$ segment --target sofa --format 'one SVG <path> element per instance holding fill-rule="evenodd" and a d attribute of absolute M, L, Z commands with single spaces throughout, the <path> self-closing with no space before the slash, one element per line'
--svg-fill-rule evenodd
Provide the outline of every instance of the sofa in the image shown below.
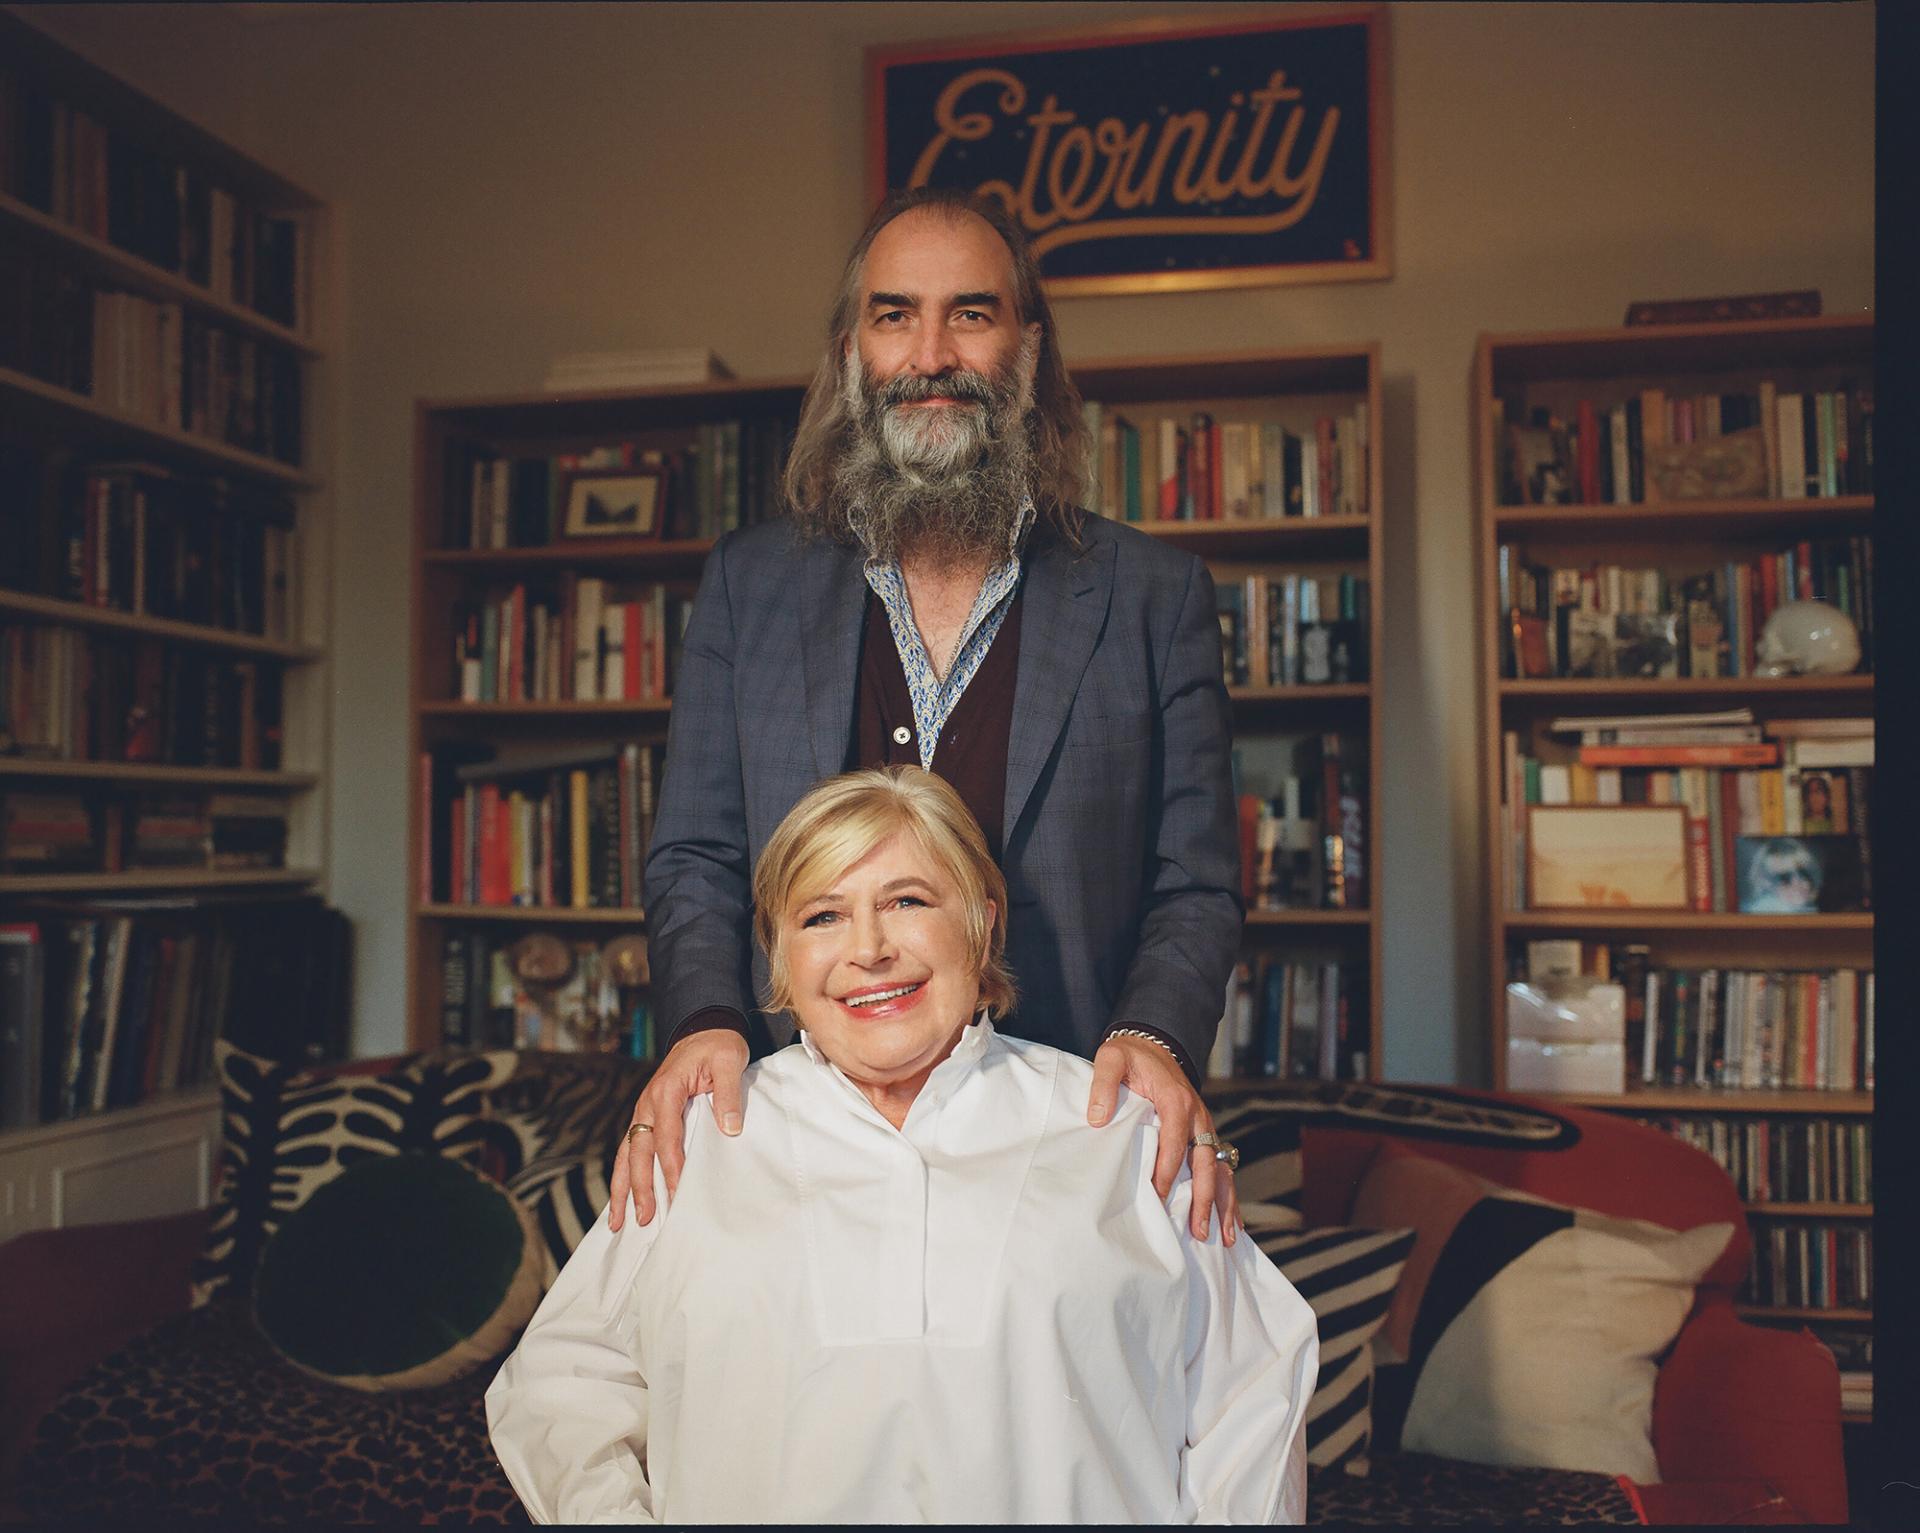
<path fill-rule="evenodd" d="M 22 1235 L 0 1249 L 0 1512 L 46 1521 L 212 1516 L 270 1524 L 289 1520 L 524 1523 L 525 1518 L 487 1445 L 482 1398 L 492 1367 L 431 1388 L 374 1395 L 315 1379 L 288 1366 L 257 1331 L 245 1293 L 225 1291 L 195 1308 L 189 1298 L 213 1215 L 206 1212 Z M 1214 1105 L 1245 1147 L 1282 1139 L 1298 1160 L 1297 1186 L 1285 1195 L 1307 1231 L 1347 1223 L 1367 1170 L 1390 1141 L 1523 1194 L 1680 1230 L 1724 1218 L 1735 1233 L 1699 1284 L 1677 1337 L 1658 1362 L 1651 1426 L 1659 1483 L 1637 1483 L 1620 1475 L 1470 1462 L 1407 1450 L 1373 1452 L 1366 1474 L 1338 1467 L 1310 1473 L 1310 1521 L 1408 1525 L 1842 1522 L 1847 1514 L 1836 1365 L 1813 1336 L 1743 1324 L 1731 1306 L 1749 1250 L 1745 1222 L 1732 1182 L 1703 1154 L 1648 1128 L 1606 1115 L 1481 1093 L 1309 1083 L 1219 1093 Z M 524 1054 L 511 1069 L 521 1105 L 521 1159 L 538 1152 L 543 1136 L 611 1146 L 643 1071 L 628 1062 Z M 566 1073 L 569 1089 L 541 1122 L 543 1079 L 551 1069 Z M 573 1201 L 591 1209 L 592 1178 Z"/>

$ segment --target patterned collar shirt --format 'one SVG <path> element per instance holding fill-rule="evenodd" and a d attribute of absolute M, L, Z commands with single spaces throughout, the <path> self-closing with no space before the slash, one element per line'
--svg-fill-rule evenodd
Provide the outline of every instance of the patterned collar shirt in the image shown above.
<path fill-rule="evenodd" d="M 1025 499 L 1015 519 L 1005 559 L 987 573 L 964 626 L 945 679 L 938 678 L 915 623 L 905 580 L 896 560 L 868 560 L 863 570 L 869 585 L 882 602 L 905 675 L 912 703 L 921 767 L 931 771 L 936 747 L 948 720 L 998 634 L 1019 585 L 1021 573 L 1020 551 L 1036 512 L 1031 496 Z"/>

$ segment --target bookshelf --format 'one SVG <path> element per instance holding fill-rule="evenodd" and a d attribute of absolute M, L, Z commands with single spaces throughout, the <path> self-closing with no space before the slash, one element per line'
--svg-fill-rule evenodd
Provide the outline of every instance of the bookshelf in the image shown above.
<path fill-rule="evenodd" d="M 1743 709 L 1780 756 L 1751 773 L 1800 771 L 1793 721 L 1871 720 L 1871 478 L 1862 474 L 1861 405 L 1870 410 L 1874 331 L 1870 315 L 1480 337 L 1472 380 L 1484 816 L 1493 1083 L 1508 1088 L 1507 979 L 1526 972 L 1530 943 L 1578 943 L 1582 973 L 1623 981 L 1632 996 L 1644 965 L 1666 976 L 1652 993 L 1663 1007 L 1679 974 L 1695 987 L 1690 1035 L 1671 1046 L 1655 1037 L 1656 1082 L 1643 1080 L 1647 1033 L 1674 1025 L 1664 1010 L 1645 1017 L 1646 991 L 1629 1003 L 1626 1090 L 1530 1094 L 1638 1117 L 1707 1149 L 1741 1181 L 1758 1255 L 1742 1314 L 1766 1322 L 1816 1322 L 1839 1353 L 1870 1338 L 1872 1308 L 1848 1287 L 1861 1252 L 1837 1257 L 1805 1246 L 1865 1239 L 1870 1226 L 1871 1077 L 1857 1048 L 1847 1056 L 1842 1009 L 1857 1027 L 1872 1000 L 1821 990 L 1820 1011 L 1768 1013 L 1782 1033 L 1730 1042 L 1733 977 L 1872 972 L 1874 915 L 1861 907 L 1785 915 L 1741 911 L 1738 836 L 1784 836 L 1782 825 L 1749 819 L 1734 782 L 1721 802 L 1686 806 L 1711 842 L 1687 877 L 1689 909 L 1530 909 L 1530 864 L 1512 806 L 1539 791 L 1533 775 L 1553 763 L 1581 772 L 1570 731 L 1580 720 Z M 1679 610 L 1677 675 L 1567 675 L 1580 619 L 1532 606 L 1531 569 L 1593 571 L 1595 587 L 1558 586 L 1569 604 L 1589 607 L 1610 566 L 1622 568 L 1621 589 L 1632 591 L 1634 570 L 1658 570 L 1663 610 Z M 1836 602 L 1859 619 L 1866 657 L 1850 675 L 1755 675 L 1753 642 L 1766 610 L 1797 593 Z M 1676 402 L 1685 401 L 1694 442 L 1757 427 L 1767 476 L 1754 492 L 1721 499 L 1662 499 L 1645 446 L 1656 409 L 1669 442 L 1687 439 Z M 1626 445 L 1607 465 L 1564 458 L 1570 501 L 1531 505 L 1513 454 L 1541 448 L 1539 425 L 1585 427 L 1605 458 L 1631 409 Z M 1600 794 L 1616 802 L 1684 802 L 1685 769 L 1672 759 L 1622 768 Z M 1814 406 L 1797 467 L 1781 450 L 1789 419 L 1777 413 L 1780 396 L 1841 399 L 1831 426 Z M 1717 1051 L 1783 1047 L 1806 1042 L 1804 1057 L 1767 1060 L 1767 1085 L 1732 1085 Z M 1514 614 L 1540 613 L 1551 675 L 1515 652 L 1531 637 Z M 1725 641 L 1713 661 L 1685 649 L 1696 629 L 1710 639 L 1717 625 Z M 1785 1290 L 1760 1291 L 1781 1259 L 1797 1270 Z M 1700 774 L 1716 796 L 1737 768 Z M 1578 805 L 1602 782 L 1574 777 Z M 1826 477 L 1816 452 L 1830 441 L 1836 462 Z M 1716 974 L 1705 1006 L 1696 992 L 1700 974 Z M 1611 612 L 1656 610 L 1643 598 Z M 1871 767 L 1849 779 L 1864 792 Z M 1717 604 L 1695 613 L 1687 596 Z"/>
<path fill-rule="evenodd" d="M 52 948 L 78 925 L 123 926 L 128 982 L 114 1018 L 86 1013 L 80 1030 L 99 1027 L 96 1075 L 112 1088 L 53 1102 L 10 1097 L 0 1121 L 0 1240 L 25 1229 L 205 1206 L 219 1146 L 215 1094 L 206 1071 L 210 985 L 231 976 L 210 935 L 226 915 L 280 894 L 322 893 L 326 883 L 330 536 L 323 468 L 330 454 L 328 208 L 315 196 L 152 100 L 11 14 L 0 13 L 0 284 L 20 300 L 0 322 L 0 643 L 5 659 L 0 801 L 83 806 L 90 855 L 37 862 L 31 830 L 9 815 L 0 893 L 8 984 L 41 982 L 45 1015 L 11 1035 L 5 1074 L 21 1080 L 25 1031 L 40 1030 L 40 1066 L 73 1046 L 53 994 Z M 174 851 L 163 866 L 139 827 L 155 804 L 219 806 L 285 822 L 284 849 L 225 857 L 277 865 L 215 866 L 212 852 Z M 200 1058 L 161 1059 L 183 1027 L 204 1033 Z M 200 685 L 208 697 L 198 726 L 187 725 Z M 181 976 L 169 1008 L 160 990 L 166 974 Z M 149 1040 L 144 1058 L 124 1060 L 130 1040 Z"/>
<path fill-rule="evenodd" d="M 665 698 L 475 702 L 457 700 L 454 647 L 476 601 L 521 583 L 536 607 L 565 579 L 596 578 L 637 589 L 659 582 L 671 593 L 691 595 L 713 539 L 686 535 L 675 518 L 659 538 L 541 539 L 519 547 L 476 547 L 470 522 L 449 514 L 454 501 L 472 507 L 472 459 L 549 457 L 627 442 L 639 455 L 684 453 L 718 422 L 795 419 L 805 379 L 721 381 L 682 387 L 556 397 L 552 394 L 422 402 L 416 410 L 412 652 L 409 711 L 412 760 L 475 748 L 510 755 L 628 741 L 653 749 L 663 744 L 672 703 Z M 1367 681 L 1305 685 L 1246 684 L 1229 687 L 1238 741 L 1283 746 L 1289 733 L 1335 729 L 1367 747 L 1361 786 L 1369 907 L 1252 911 L 1243 946 L 1250 959 L 1298 950 L 1364 967 L 1369 979 L 1365 1004 L 1349 1024 L 1374 1076 L 1380 1069 L 1378 750 L 1381 552 L 1372 517 L 1329 515 L 1320 519 L 1143 520 L 1142 529 L 1203 556 L 1221 583 L 1280 569 L 1367 580 L 1375 618 L 1365 634 Z M 1073 368 L 1081 392 L 1104 413 L 1125 412 L 1142 421 L 1210 413 L 1221 420 L 1281 419 L 1310 439 L 1320 414 L 1348 415 L 1359 402 L 1380 421 L 1380 384 L 1377 346 L 1100 361 Z M 604 941 L 621 929 L 644 930 L 644 914 L 631 906 L 552 907 L 449 898 L 446 805 L 417 780 L 410 794 L 409 1042 L 422 1047 L 442 1038 L 449 942 L 460 932 L 488 929 L 495 944 L 544 929 L 573 942 Z M 1367 464 L 1364 505 L 1380 506 L 1378 451 Z M 436 856 L 447 866 L 423 877 Z"/>

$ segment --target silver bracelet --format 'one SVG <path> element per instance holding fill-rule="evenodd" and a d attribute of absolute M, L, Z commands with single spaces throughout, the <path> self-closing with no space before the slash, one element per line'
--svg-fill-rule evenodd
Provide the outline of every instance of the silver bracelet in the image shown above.
<path fill-rule="evenodd" d="M 1157 1036 L 1142 1029 L 1123 1027 L 1113 1029 L 1105 1036 L 1109 1039 L 1119 1037 L 1139 1038 L 1157 1045 L 1173 1059 L 1178 1068 L 1180 1063 L 1177 1055 L 1165 1041 Z"/>

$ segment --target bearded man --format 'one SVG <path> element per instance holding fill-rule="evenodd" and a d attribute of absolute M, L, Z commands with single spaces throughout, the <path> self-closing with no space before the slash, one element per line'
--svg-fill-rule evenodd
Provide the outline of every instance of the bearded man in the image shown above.
<path fill-rule="evenodd" d="M 1153 1182 L 1163 1198 L 1191 1152 L 1193 1233 L 1204 1240 L 1215 1207 L 1229 1244 L 1239 1229 L 1229 1147 L 1219 1144 L 1196 1087 L 1218 1023 L 1241 928 L 1236 827 L 1213 586 L 1202 562 L 1142 533 L 1076 509 L 1089 446 L 1037 268 L 1017 227 L 992 200 L 927 189 L 890 197 L 853 247 L 830 319 L 827 353 L 807 392 L 785 478 L 791 516 L 723 537 L 708 560 L 686 631 L 646 885 L 655 1017 L 671 1047 L 640 1098 L 613 1178 L 610 1226 L 622 1227 L 629 1187 L 642 1225 L 655 1214 L 655 1158 L 670 1194 L 679 1180 L 685 1103 L 707 1091 L 722 1132 L 739 1132 L 742 1072 L 751 1055 L 792 1041 L 791 1021 L 754 1010 L 768 976 L 751 934 L 750 879 L 757 856 L 782 818 L 816 780 L 852 768 L 914 762 L 944 776 L 978 819 L 1008 882 L 1007 958 L 1020 992 L 1004 1030 L 1094 1059 L 1090 1123 L 1110 1120 L 1121 1084 L 1152 1101 L 1161 1125 Z"/>

